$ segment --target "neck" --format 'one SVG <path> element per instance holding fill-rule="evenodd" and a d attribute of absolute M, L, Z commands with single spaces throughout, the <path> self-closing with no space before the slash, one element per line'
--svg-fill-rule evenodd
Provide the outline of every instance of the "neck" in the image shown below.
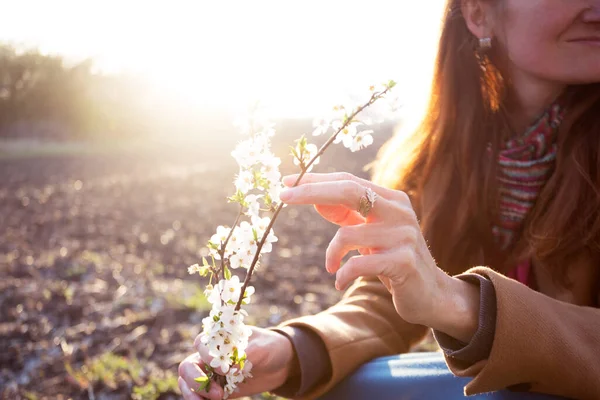
<path fill-rule="evenodd" d="M 524 73 L 511 73 L 512 81 L 510 99 L 511 106 L 508 110 L 508 115 L 512 128 L 517 132 L 524 132 L 534 121 L 561 93 L 567 85 L 540 79 Z"/>

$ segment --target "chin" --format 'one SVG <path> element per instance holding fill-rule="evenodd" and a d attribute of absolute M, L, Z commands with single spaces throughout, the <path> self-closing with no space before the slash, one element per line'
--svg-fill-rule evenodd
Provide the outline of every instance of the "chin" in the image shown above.
<path fill-rule="evenodd" d="M 599 84 L 600 82 L 600 74 L 596 74 L 588 77 L 585 76 L 573 79 L 569 84 L 572 85 L 580 85 L 595 84 Z"/>
<path fill-rule="evenodd" d="M 594 68 L 594 70 L 583 70 L 579 69 L 575 71 L 569 71 L 565 73 L 554 74 L 547 76 L 547 79 L 551 81 L 560 82 L 567 85 L 576 85 L 595 84 L 600 83 L 600 68 Z"/>

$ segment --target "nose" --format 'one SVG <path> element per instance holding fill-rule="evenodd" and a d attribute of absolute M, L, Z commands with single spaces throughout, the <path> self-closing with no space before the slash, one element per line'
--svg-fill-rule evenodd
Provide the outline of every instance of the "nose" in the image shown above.
<path fill-rule="evenodd" d="M 582 15 L 582 20 L 587 23 L 600 24 L 600 1 L 593 1 L 594 4 L 592 5 L 587 9 L 586 9 Z"/>

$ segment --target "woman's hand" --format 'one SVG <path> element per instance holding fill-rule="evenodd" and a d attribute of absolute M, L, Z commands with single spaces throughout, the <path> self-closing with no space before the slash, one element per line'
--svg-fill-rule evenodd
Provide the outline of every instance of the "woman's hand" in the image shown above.
<path fill-rule="evenodd" d="M 451 277 L 438 268 L 422 235 L 415 212 L 406 193 L 385 188 L 347 173 L 305 174 L 297 187 L 290 187 L 296 182 L 298 175 L 285 176 L 283 183 L 289 187 L 281 195 L 281 200 L 288 204 L 313 204 L 319 213 L 326 219 L 341 226 L 326 251 L 326 270 L 336 274 L 336 289 L 343 290 L 359 276 L 377 276 L 392 294 L 394 305 L 399 315 L 408 322 L 425 325 L 448 334 L 460 340 L 469 341 L 477 329 L 479 304 L 479 295 L 476 287 L 456 278 Z M 378 196 L 366 219 L 357 212 L 361 197 L 365 194 L 366 188 L 371 188 Z M 352 257 L 342 266 L 342 258 L 352 250 L 359 250 L 362 255 Z"/>
<path fill-rule="evenodd" d="M 239 386 L 240 391 L 234 393 L 233 397 L 247 396 L 273 390 L 281 386 L 287 379 L 291 369 L 294 355 L 294 349 L 289 339 L 283 335 L 274 331 L 260 328 L 252 327 L 252 333 L 247 351 L 248 359 L 252 364 L 252 378 Z M 201 385 L 194 380 L 202 376 L 206 376 L 204 365 L 209 364 L 212 359 L 208 353 L 208 348 L 201 343 L 201 334 L 196 339 L 194 345 L 198 352 L 187 357 L 179 366 L 179 377 L 178 384 L 185 400 L 196 400 L 203 399 L 220 400 L 223 396 L 223 389 L 213 381 L 209 392 L 203 391 L 196 391 Z"/>

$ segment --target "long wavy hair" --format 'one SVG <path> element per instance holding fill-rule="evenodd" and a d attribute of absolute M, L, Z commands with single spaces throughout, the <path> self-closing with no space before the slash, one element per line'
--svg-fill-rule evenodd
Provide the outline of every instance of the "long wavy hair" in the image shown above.
<path fill-rule="evenodd" d="M 496 162 L 502 142 L 510 131 L 506 116 L 510 103 L 510 84 L 491 54 L 482 54 L 478 49 L 478 41 L 468 29 L 460 11 L 461 0 L 448 0 L 442 28 L 429 102 L 425 116 L 415 133 L 407 141 L 395 136 L 380 150 L 372 179 L 382 185 L 407 192 L 419 217 L 422 229 L 439 266 L 450 273 L 459 273 L 473 265 L 486 265 L 503 272 L 523 257 L 535 257 L 550 269 L 554 278 L 567 285 L 565 273 L 571 259 L 583 253 L 596 258 L 600 251 L 600 84 L 581 85 L 568 88 L 567 116 L 560 129 L 557 159 L 554 173 L 540 194 L 533 209 L 527 217 L 519 239 L 507 252 L 500 252 L 492 237 L 492 224 L 496 220 L 499 201 L 496 173 Z"/>

